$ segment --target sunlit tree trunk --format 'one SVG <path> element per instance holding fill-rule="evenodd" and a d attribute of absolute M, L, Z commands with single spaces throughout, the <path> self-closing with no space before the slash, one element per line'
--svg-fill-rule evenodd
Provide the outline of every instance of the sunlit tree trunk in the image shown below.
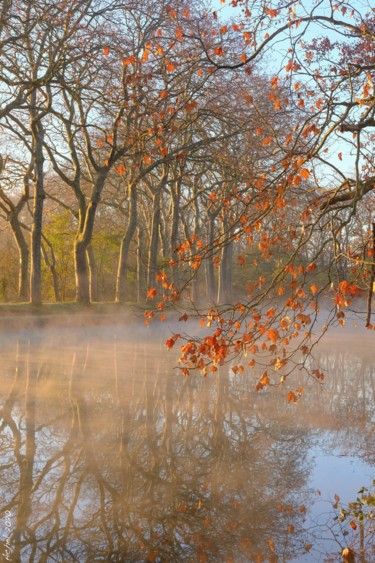
<path fill-rule="evenodd" d="M 194 304 L 198 304 L 200 300 L 199 289 L 199 280 L 201 271 L 200 267 L 193 278 L 191 282 L 191 299 Z M 195 187 L 195 194 L 194 192 L 195 197 L 194 202 L 194 230 L 195 239 L 196 241 L 200 234 L 200 225 L 199 220 L 200 212 L 198 199 L 197 194 L 197 190 Z M 196 253 L 196 245 L 194 242 L 194 250 Z"/>
<path fill-rule="evenodd" d="M 46 241 L 50 249 L 51 255 L 51 259 L 49 258 L 47 250 L 42 242 L 42 252 L 44 260 L 46 265 L 49 269 L 51 273 L 54 293 L 55 301 L 57 302 L 61 302 L 61 294 L 60 294 L 58 278 L 56 267 L 56 261 L 54 251 L 52 246 L 47 240 L 44 236 L 45 243 Z"/>
<path fill-rule="evenodd" d="M 147 277 L 146 260 L 146 256 L 144 238 L 144 231 L 141 225 L 138 225 L 137 230 L 137 298 L 138 302 L 144 302 L 146 295 Z"/>
<path fill-rule="evenodd" d="M 31 266 L 30 289 L 30 300 L 33 305 L 41 305 L 42 301 L 42 286 L 41 263 L 42 224 L 43 220 L 43 208 L 45 195 L 44 188 L 44 158 L 43 151 L 44 131 L 41 118 L 35 115 L 35 110 L 32 108 L 32 118 L 31 127 L 33 140 L 35 165 L 34 172 L 35 176 L 34 185 L 33 218 L 31 236 Z M 35 107 L 36 103 L 36 94 L 32 94 L 32 106 Z"/>
<path fill-rule="evenodd" d="M 177 250 L 178 242 L 178 236 L 180 216 L 181 210 L 180 211 L 181 185 L 181 179 L 177 179 L 173 184 L 171 189 L 172 199 L 172 208 L 171 229 L 170 240 L 171 258 L 173 262 L 176 262 L 176 265 L 172 266 L 172 281 L 178 288 L 180 283 L 179 275 L 178 254 Z"/>
<path fill-rule="evenodd" d="M 228 227 L 228 220 L 226 216 L 223 222 L 223 228 L 224 234 L 228 240 L 224 245 L 222 249 L 219 276 L 218 296 L 217 300 L 219 304 L 230 303 L 232 298 L 232 290 L 233 264 L 232 266 L 233 258 L 233 243 L 230 239 L 232 233 L 232 229 Z"/>
<path fill-rule="evenodd" d="M 215 302 L 216 297 L 215 282 L 214 264 L 212 259 L 212 255 L 214 247 L 215 233 L 215 220 L 218 214 L 218 210 L 213 213 L 209 214 L 208 235 L 207 240 L 209 251 L 209 255 L 206 261 L 206 279 L 207 297 L 210 302 Z"/>
<path fill-rule="evenodd" d="M 147 285 L 148 289 L 155 285 L 155 278 L 157 270 L 158 247 L 159 239 L 160 209 L 160 200 L 161 192 L 159 188 L 155 193 L 153 197 L 152 219 L 151 228 L 151 234 L 149 252 L 148 266 L 147 273 Z"/>
<path fill-rule="evenodd" d="M 127 279 L 128 261 L 130 245 L 137 228 L 138 205 L 137 188 L 136 183 L 130 184 L 129 191 L 130 207 L 129 222 L 126 231 L 121 243 L 116 285 L 116 303 L 124 303 L 127 296 Z"/>
<path fill-rule="evenodd" d="M 90 295 L 90 302 L 98 302 L 98 283 L 97 268 L 94 251 L 92 245 L 91 243 L 86 250 L 89 273 Z"/>
<path fill-rule="evenodd" d="M 91 301 L 90 284 L 90 273 L 87 252 L 92 240 L 96 210 L 100 200 L 100 195 L 106 178 L 106 174 L 100 174 L 97 179 L 91 200 L 85 211 L 84 217 L 80 216 L 80 231 L 77 233 L 74 244 L 74 259 L 76 282 L 76 302 L 85 305 L 89 305 Z"/>
<path fill-rule="evenodd" d="M 18 301 L 28 301 L 30 296 L 29 291 L 30 278 L 29 267 L 29 250 L 27 242 L 17 218 L 12 218 L 10 221 L 11 228 L 16 242 L 19 255 L 19 270 L 18 293 L 17 297 Z"/>

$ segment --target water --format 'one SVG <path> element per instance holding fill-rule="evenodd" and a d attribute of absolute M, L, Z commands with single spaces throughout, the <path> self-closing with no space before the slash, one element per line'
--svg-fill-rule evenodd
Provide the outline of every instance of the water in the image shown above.
<path fill-rule="evenodd" d="M 233 374 L 227 365 L 210 378 L 182 377 L 175 368 L 176 356 L 164 349 L 165 334 L 134 325 L 56 328 L 50 326 L 3 332 L 0 393 L 1 411 L 0 531 L 4 553 L 13 561 L 78 562 L 164 562 L 341 561 L 340 551 L 348 545 L 359 546 L 361 532 L 335 520 L 335 493 L 340 497 L 339 505 L 355 500 L 360 486 L 371 486 L 375 462 L 374 432 L 374 361 L 372 333 L 328 336 L 315 352 L 316 360 L 327 376 L 324 386 L 303 377 L 304 394 L 296 405 L 286 402 L 287 389 L 274 388 L 255 393 L 255 372 Z M 362 540 L 365 551 L 360 561 L 375 561 L 370 528 L 364 528 Z"/>

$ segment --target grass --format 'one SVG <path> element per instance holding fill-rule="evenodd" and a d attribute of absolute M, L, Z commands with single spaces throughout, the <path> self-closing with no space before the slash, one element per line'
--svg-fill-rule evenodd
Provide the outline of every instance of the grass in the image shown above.
<path fill-rule="evenodd" d="M 131 315 L 142 314 L 145 309 L 145 305 L 136 303 L 117 304 L 112 302 L 104 303 L 93 303 L 87 306 L 82 305 L 74 302 L 65 302 L 63 303 L 45 303 L 40 306 L 33 305 L 29 303 L 0 303 L 0 317 L 9 316 L 19 316 L 31 315 L 42 316 L 81 315 L 113 315 L 117 314 L 122 315 Z"/>

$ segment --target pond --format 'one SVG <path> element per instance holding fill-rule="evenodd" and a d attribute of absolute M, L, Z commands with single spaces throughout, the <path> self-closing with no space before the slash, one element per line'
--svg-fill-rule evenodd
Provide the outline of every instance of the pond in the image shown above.
<path fill-rule="evenodd" d="M 340 551 L 351 544 L 363 549 L 360 562 L 375 561 L 374 538 L 368 523 L 353 530 L 350 517 L 341 524 L 337 519 L 339 509 L 355 499 L 362 485 L 371 489 L 375 463 L 374 426 L 375 369 L 373 335 L 368 333 L 327 335 L 315 351 L 315 360 L 327 375 L 323 385 L 303 377 L 304 392 L 296 405 L 286 402 L 287 388 L 270 388 L 256 393 L 254 371 L 233 374 L 228 364 L 209 377 L 183 376 L 175 369 L 177 353 L 165 351 L 166 332 L 151 326 L 147 329 L 136 324 L 89 326 L 31 326 L 6 329 L 3 322 L 1 335 L 0 436 L 0 535 L 3 560 L 46 562 L 254 562 L 341 561 Z"/>

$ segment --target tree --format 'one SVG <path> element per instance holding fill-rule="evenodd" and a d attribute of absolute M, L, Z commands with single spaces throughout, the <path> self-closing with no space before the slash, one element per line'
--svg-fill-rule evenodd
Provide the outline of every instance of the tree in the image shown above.
<path fill-rule="evenodd" d="M 256 388 L 260 389 L 276 379 L 281 372 L 281 382 L 295 366 L 303 368 L 313 343 L 313 332 L 317 321 L 320 298 L 330 290 L 334 306 L 327 323 L 345 324 L 345 309 L 350 306 L 354 298 L 368 291 L 367 326 L 371 328 L 371 298 L 373 290 L 375 241 L 371 224 L 362 234 L 361 243 L 351 234 L 357 227 L 360 204 L 372 206 L 375 183 L 372 128 L 375 124 L 374 61 L 372 54 L 374 42 L 374 16 L 369 3 L 331 2 L 255 2 L 238 0 L 229 4 L 242 10 L 230 24 L 222 25 L 217 12 L 208 14 L 202 28 L 212 26 L 212 34 L 200 36 L 208 60 L 218 73 L 237 75 L 256 62 L 272 56 L 279 65 L 270 80 L 266 95 L 273 105 L 273 113 L 276 118 L 287 109 L 294 112 L 290 125 L 277 130 L 260 125 L 255 129 L 260 143 L 268 152 L 268 165 L 260 165 L 249 179 L 245 198 L 236 185 L 227 196 L 231 206 L 243 205 L 240 223 L 226 222 L 221 238 L 215 243 L 224 249 L 233 237 L 252 248 L 259 247 L 261 261 L 254 263 L 255 282 L 247 288 L 247 297 L 228 308 L 213 307 L 198 312 L 211 332 L 201 339 L 189 339 L 182 347 L 181 360 L 185 374 L 198 367 L 205 374 L 232 356 L 247 354 L 250 366 L 256 361 L 268 366 Z M 324 253 L 330 256 L 324 279 L 318 282 L 317 263 Z M 349 264 L 344 277 L 337 275 L 337 268 L 344 259 Z M 298 393 L 291 390 L 288 400 L 295 401 Z M 271 261 L 276 260 L 270 271 L 263 266 Z M 344 229 L 349 234 L 342 245 Z M 321 378 L 321 372 L 315 369 L 315 378 Z M 179 337 L 167 341 L 172 345 Z"/>

